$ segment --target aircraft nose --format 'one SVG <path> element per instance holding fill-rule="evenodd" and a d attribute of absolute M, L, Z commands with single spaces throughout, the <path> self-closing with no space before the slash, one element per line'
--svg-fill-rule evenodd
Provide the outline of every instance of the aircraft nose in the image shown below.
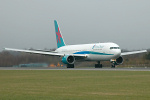
<path fill-rule="evenodd" d="M 122 50 L 118 49 L 116 50 L 115 51 L 115 56 L 118 57 L 121 55 L 121 51 Z"/>

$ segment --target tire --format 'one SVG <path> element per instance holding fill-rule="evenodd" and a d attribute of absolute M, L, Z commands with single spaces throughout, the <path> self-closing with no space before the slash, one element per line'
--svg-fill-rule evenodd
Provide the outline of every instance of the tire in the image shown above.
<path fill-rule="evenodd" d="M 74 68 L 74 64 L 67 64 L 67 68 Z"/>
<path fill-rule="evenodd" d="M 112 65 L 111 68 L 115 68 L 115 65 Z"/>
<path fill-rule="evenodd" d="M 102 64 L 95 64 L 95 68 L 102 68 Z"/>

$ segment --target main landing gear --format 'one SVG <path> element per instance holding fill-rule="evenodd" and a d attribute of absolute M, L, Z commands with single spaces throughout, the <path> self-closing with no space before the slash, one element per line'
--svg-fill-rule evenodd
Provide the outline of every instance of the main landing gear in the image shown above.
<path fill-rule="evenodd" d="M 74 64 L 67 64 L 67 68 L 74 68 Z"/>
<path fill-rule="evenodd" d="M 101 65 L 99 60 L 98 63 L 99 64 L 95 64 L 95 68 L 102 68 L 102 63 Z"/>
<path fill-rule="evenodd" d="M 100 61 L 96 62 L 99 64 L 95 64 L 95 68 L 102 68 L 103 67 L 101 63 L 100 65 Z M 115 68 L 116 65 L 115 62 L 112 62 L 111 68 Z"/>

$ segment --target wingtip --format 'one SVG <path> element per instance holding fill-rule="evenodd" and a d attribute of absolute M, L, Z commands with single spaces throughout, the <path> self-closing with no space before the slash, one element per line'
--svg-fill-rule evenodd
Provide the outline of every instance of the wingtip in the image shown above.
<path fill-rule="evenodd" d="M 143 50 L 143 52 L 149 52 L 147 50 Z"/>
<path fill-rule="evenodd" d="M 3 50 L 6 50 L 8 48 L 3 47 Z"/>
<path fill-rule="evenodd" d="M 145 52 L 148 52 L 148 50 L 145 50 Z"/>

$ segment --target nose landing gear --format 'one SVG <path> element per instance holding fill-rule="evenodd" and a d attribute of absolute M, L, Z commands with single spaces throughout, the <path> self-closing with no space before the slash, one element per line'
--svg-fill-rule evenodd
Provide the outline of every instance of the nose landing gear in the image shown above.
<path fill-rule="evenodd" d="M 112 63 L 111 68 L 115 68 L 115 64 Z"/>
<path fill-rule="evenodd" d="M 110 63 L 111 61 L 111 68 L 115 68 L 116 64 L 116 59 L 111 59 Z"/>

